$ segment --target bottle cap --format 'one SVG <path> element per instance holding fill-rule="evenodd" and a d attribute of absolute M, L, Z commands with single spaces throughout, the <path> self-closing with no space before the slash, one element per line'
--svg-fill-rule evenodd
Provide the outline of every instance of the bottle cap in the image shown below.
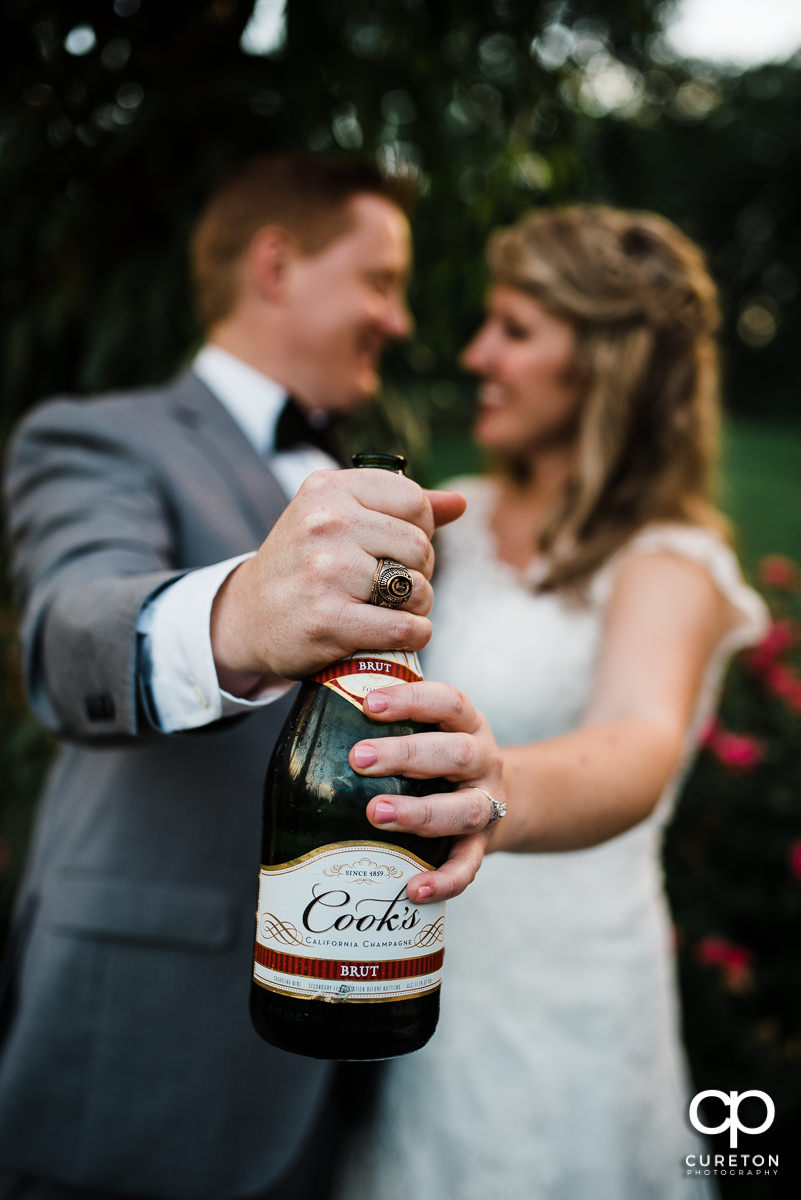
<path fill-rule="evenodd" d="M 372 468 L 388 470 L 401 474 L 405 473 L 407 465 L 407 460 L 405 456 L 393 453 L 379 452 L 365 452 L 352 455 L 353 466 L 357 468 Z"/>

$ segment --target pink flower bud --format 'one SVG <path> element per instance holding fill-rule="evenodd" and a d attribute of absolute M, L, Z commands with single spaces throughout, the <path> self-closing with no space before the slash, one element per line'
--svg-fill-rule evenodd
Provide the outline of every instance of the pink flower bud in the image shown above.
<path fill-rule="evenodd" d="M 726 731 L 721 725 L 716 730 L 707 743 L 712 752 L 722 764 L 736 770 L 746 770 L 758 764 L 763 759 L 764 755 L 762 743 L 757 739 L 748 735 L 737 734 Z"/>
<path fill-rule="evenodd" d="M 789 862 L 791 874 L 797 879 L 801 881 L 801 841 L 795 841 L 790 848 Z"/>
<path fill-rule="evenodd" d="M 773 620 L 765 640 L 770 652 L 775 655 L 783 654 L 801 642 L 801 631 L 796 623 L 788 618 Z"/>
<path fill-rule="evenodd" d="M 797 711 L 801 711 L 801 677 L 793 668 L 781 663 L 773 662 L 763 668 L 762 673 L 765 685 L 772 694 L 781 698 L 792 708 Z"/>
<path fill-rule="evenodd" d="M 759 565 L 758 578 L 763 585 L 780 590 L 791 590 L 795 587 L 798 576 L 798 569 L 795 563 L 787 557 L 782 555 L 771 555 L 762 559 Z"/>
<path fill-rule="evenodd" d="M 753 980 L 753 952 L 746 947 L 732 943 L 721 937 L 710 936 L 701 940 L 695 948 L 695 958 L 704 965 L 715 966 L 721 968 L 723 985 L 729 991 L 735 993 L 746 991 L 751 985 Z"/>
<path fill-rule="evenodd" d="M 769 670 L 783 654 L 784 655 L 801 641 L 801 633 L 797 625 L 789 619 L 781 619 L 773 622 L 769 628 L 767 633 L 760 643 L 746 654 L 745 658 L 750 669 L 756 673 L 761 674 Z"/>
<path fill-rule="evenodd" d="M 712 936 L 701 939 L 696 948 L 695 956 L 699 962 L 705 965 L 715 964 L 719 965 L 724 962 L 728 947 L 728 943 L 724 939 Z"/>

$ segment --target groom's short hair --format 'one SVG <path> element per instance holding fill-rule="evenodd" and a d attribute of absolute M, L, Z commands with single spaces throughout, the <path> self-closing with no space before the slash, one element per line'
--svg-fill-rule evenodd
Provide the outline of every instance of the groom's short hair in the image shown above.
<path fill-rule="evenodd" d="M 353 219 L 346 203 L 359 193 L 382 197 L 410 216 L 416 197 L 416 188 L 410 176 L 385 174 L 373 160 L 360 157 L 329 158 L 305 153 L 264 154 L 244 161 L 212 192 L 196 222 L 191 242 L 190 256 L 196 304 L 202 324 L 206 330 L 231 312 L 238 294 L 237 266 L 258 230 L 269 225 L 280 226 L 292 234 L 303 254 L 315 254 L 351 227 Z"/>

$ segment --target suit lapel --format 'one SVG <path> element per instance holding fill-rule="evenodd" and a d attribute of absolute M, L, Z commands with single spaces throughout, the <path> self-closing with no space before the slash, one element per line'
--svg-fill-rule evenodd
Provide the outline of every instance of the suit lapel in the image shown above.
<path fill-rule="evenodd" d="M 288 498 L 267 465 L 225 407 L 202 381 L 190 371 L 180 377 L 170 395 L 175 415 L 193 433 L 197 448 L 238 495 L 252 522 L 255 535 L 262 540 L 288 502 Z"/>

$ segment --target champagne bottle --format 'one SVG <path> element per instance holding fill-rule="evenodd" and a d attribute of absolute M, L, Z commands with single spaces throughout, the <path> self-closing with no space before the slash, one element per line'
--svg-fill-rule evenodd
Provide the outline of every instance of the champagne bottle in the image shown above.
<path fill-rule="evenodd" d="M 406 883 L 415 873 L 440 865 L 448 855 L 449 839 L 427 839 L 378 829 L 368 822 L 364 808 L 376 794 L 423 795 L 451 788 L 445 780 L 414 780 L 401 777 L 363 778 L 347 762 L 350 748 L 360 739 L 408 734 L 429 728 L 416 722 L 376 723 L 365 713 L 362 701 L 371 689 L 423 678 L 415 652 L 367 652 L 352 655 L 304 681 L 274 749 L 265 782 L 263 843 L 250 1004 L 251 1019 L 260 1036 L 281 1049 L 318 1058 L 365 1060 L 394 1057 L 424 1046 L 436 1028 L 444 946 L 444 902 L 417 906 L 406 895 Z M 395 454 L 354 455 L 354 466 L 404 471 L 407 460 Z"/>

